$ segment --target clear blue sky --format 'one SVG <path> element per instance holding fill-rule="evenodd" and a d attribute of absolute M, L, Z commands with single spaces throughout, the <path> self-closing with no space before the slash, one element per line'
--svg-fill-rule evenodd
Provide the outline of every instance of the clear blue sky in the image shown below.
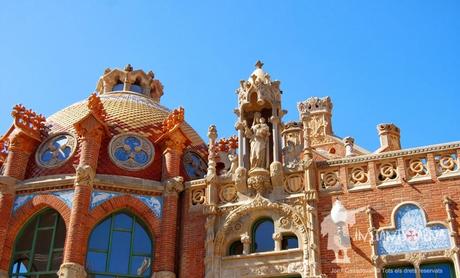
<path fill-rule="evenodd" d="M 460 140 L 459 108 L 460 96 L 460 2 L 447 0 L 355 1 L 190 1 L 178 4 L 171 1 L 118 1 L 114 0 L 82 1 L 3 1 L 0 10 L 0 97 L 0 133 L 4 133 L 11 123 L 10 111 L 14 104 L 21 103 L 47 116 L 62 108 L 87 97 L 94 89 L 98 79 L 106 67 L 122 67 L 129 62 L 136 68 L 154 71 L 166 88 L 162 103 L 172 109 L 180 105 L 186 107 L 186 120 L 205 138 L 208 125 L 215 123 L 221 136 L 228 136 L 234 133 L 236 98 L 235 91 L 241 79 L 247 79 L 257 59 L 261 59 L 272 78 L 281 80 L 284 108 L 289 110 L 286 120 L 297 119 L 296 103 L 311 96 L 331 96 L 334 102 L 333 129 L 338 136 L 355 136 L 356 143 L 373 151 L 378 148 L 378 138 L 375 126 L 382 122 L 394 122 L 402 129 L 402 147 L 409 147 Z"/>

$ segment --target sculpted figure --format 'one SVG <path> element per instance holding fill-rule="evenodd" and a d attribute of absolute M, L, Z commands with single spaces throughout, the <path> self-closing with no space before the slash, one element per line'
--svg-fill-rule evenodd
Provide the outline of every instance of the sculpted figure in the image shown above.
<path fill-rule="evenodd" d="M 254 119 L 252 127 L 250 129 L 246 127 L 245 130 L 245 134 L 250 140 L 250 159 L 251 169 L 256 168 L 266 168 L 267 166 L 266 156 L 267 150 L 268 141 L 270 134 L 269 127 L 266 123 L 265 117 L 264 119 L 259 112 L 255 112 Z"/>

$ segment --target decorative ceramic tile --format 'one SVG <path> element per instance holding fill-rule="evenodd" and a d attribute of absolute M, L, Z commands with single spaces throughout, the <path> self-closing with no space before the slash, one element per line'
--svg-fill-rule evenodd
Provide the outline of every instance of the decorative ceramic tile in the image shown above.
<path fill-rule="evenodd" d="M 122 195 L 119 193 L 113 192 L 97 191 L 93 191 L 91 196 L 91 200 L 90 207 L 91 210 L 108 200 L 114 197 Z"/>
<path fill-rule="evenodd" d="M 400 207 L 395 214 L 395 223 L 396 229 L 390 230 L 383 230 L 378 235 L 378 255 L 391 255 L 411 252 L 426 251 L 449 249 L 451 245 L 449 234 L 449 230 L 444 225 L 438 224 L 427 226 L 424 212 L 417 206 L 412 204 L 408 204 Z"/>
<path fill-rule="evenodd" d="M 65 190 L 67 191 L 62 191 L 54 192 L 51 194 L 57 197 L 66 203 L 66 205 L 70 208 L 72 208 L 73 199 L 74 195 L 74 190 Z"/>
<path fill-rule="evenodd" d="M 21 207 L 36 196 L 36 194 L 28 194 L 26 195 L 17 195 L 14 202 L 13 207 L 13 213 L 15 212 Z"/>
<path fill-rule="evenodd" d="M 132 195 L 137 198 L 147 205 L 150 208 L 157 218 L 161 218 L 162 215 L 163 199 L 161 196 L 152 196 L 136 195 Z"/>

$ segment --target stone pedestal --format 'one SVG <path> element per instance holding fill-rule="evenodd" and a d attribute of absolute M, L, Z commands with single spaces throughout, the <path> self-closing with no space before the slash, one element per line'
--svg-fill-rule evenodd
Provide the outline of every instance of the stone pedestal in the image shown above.
<path fill-rule="evenodd" d="M 85 269 L 83 266 L 75 263 L 65 263 L 61 265 L 59 270 L 57 274 L 58 274 L 58 277 L 67 278 L 86 278 L 87 276 Z"/>
<path fill-rule="evenodd" d="M 252 190 L 261 195 L 270 193 L 272 191 L 272 187 L 270 179 L 270 172 L 267 170 L 263 168 L 252 168 L 248 173 L 248 179 L 247 183 L 250 190 Z"/>

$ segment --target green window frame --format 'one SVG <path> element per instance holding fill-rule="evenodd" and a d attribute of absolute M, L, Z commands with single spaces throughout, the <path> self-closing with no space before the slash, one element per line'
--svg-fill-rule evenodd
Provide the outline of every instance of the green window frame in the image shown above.
<path fill-rule="evenodd" d="M 16 278 L 29 277 L 37 278 L 42 277 L 57 277 L 56 273 L 59 269 L 62 263 L 66 233 L 66 229 L 64 221 L 58 212 L 52 209 L 45 209 L 38 214 L 32 217 L 22 228 L 15 241 L 10 269 L 10 277 Z"/>
<path fill-rule="evenodd" d="M 151 234 L 142 220 L 133 214 L 127 211 L 120 211 L 110 215 L 99 223 L 95 227 L 91 233 L 88 242 L 88 248 L 86 266 L 87 272 L 89 277 L 115 277 L 119 278 L 124 277 L 150 277 L 152 272 L 153 262 L 153 254 L 154 246 Z M 104 247 L 99 246 L 95 247 L 91 244 L 93 236 L 97 237 L 95 234 L 101 225 L 107 225 L 108 233 L 108 240 Z M 114 271 L 111 264 L 117 260 L 112 255 L 116 256 L 120 254 L 124 255 L 128 261 L 127 272 L 119 271 Z M 117 240 L 117 235 L 123 235 L 129 237 L 129 254 L 123 254 L 114 249 L 119 240 Z M 135 250 L 135 244 L 136 236 L 139 232 L 144 233 L 144 240 L 146 240 L 145 236 L 147 236 L 149 243 L 148 251 L 139 252 Z M 136 258 L 138 259 L 143 257 L 148 266 L 142 274 L 132 272 L 137 270 L 140 265 L 136 265 Z M 130 225 L 123 227 L 118 226 L 117 222 L 120 217 L 124 217 L 126 221 L 130 217 Z M 97 259 L 106 261 L 102 269 L 95 269 L 101 267 L 94 264 Z"/>
<path fill-rule="evenodd" d="M 264 217 L 257 220 L 253 225 L 252 229 L 252 233 L 251 240 L 252 238 L 251 249 L 251 253 L 266 252 L 274 251 L 274 241 L 272 238 L 274 231 L 274 224 L 273 219 L 272 219 L 268 217 Z M 268 248 L 267 250 L 260 250 L 258 243 L 259 240 L 257 236 L 259 228 L 266 223 L 270 223 L 271 225 L 271 233 L 269 234 L 264 234 L 267 238 L 270 243 L 272 248 Z"/>

